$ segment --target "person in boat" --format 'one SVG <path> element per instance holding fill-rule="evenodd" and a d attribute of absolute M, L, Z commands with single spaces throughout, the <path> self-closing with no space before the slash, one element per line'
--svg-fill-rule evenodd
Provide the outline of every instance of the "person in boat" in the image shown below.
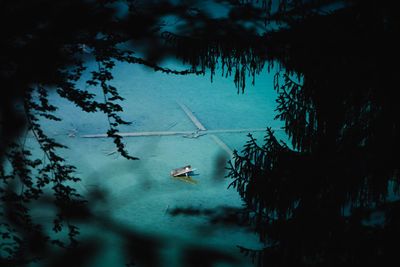
<path fill-rule="evenodd" d="M 191 169 L 188 165 L 187 167 L 186 165 L 185 170 L 186 171 L 185 175 L 187 178 L 189 171 L 190 173 Z"/>

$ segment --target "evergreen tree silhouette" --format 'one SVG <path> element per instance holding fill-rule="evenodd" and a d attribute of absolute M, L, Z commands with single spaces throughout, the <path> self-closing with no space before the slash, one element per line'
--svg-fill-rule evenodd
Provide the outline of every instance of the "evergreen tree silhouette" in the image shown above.
<path fill-rule="evenodd" d="M 279 95 L 276 119 L 284 120 L 286 132 L 290 138 L 290 144 L 278 141 L 270 129 L 266 133 L 264 144 L 257 144 L 252 135 L 241 153 L 235 152 L 235 156 L 231 163 L 229 176 L 234 179 L 231 185 L 236 188 L 246 203 L 248 220 L 267 247 L 260 252 L 241 248 L 243 252 L 251 256 L 262 266 L 380 266 L 395 261 L 395 241 L 399 236 L 399 227 L 397 215 L 399 211 L 399 163 L 396 154 L 399 148 L 399 109 L 395 96 L 396 70 L 390 66 L 400 58 L 395 37 L 399 29 L 396 16 L 390 2 L 362 1 L 349 1 L 348 5 L 327 14 L 309 14 L 294 22 L 290 22 L 287 28 L 267 36 L 266 47 L 270 57 L 282 64 L 283 70 L 276 74 L 274 86 Z M 378 213 L 381 221 L 376 222 L 370 217 Z"/>

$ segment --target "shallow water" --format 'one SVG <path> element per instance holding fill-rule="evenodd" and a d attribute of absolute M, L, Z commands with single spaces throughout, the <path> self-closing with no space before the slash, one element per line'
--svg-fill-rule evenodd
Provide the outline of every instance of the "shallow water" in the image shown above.
<path fill-rule="evenodd" d="M 231 209 L 240 208 L 243 203 L 234 189 L 227 189 L 230 179 L 224 179 L 226 163 L 230 158 L 229 154 L 215 142 L 215 137 L 209 134 L 195 138 L 185 138 L 177 136 L 125 137 L 124 142 L 130 154 L 139 157 L 140 161 L 129 161 L 112 152 L 115 148 L 111 140 L 106 138 L 82 138 L 81 135 L 107 133 L 107 120 L 104 114 L 89 114 L 81 111 L 70 103 L 54 95 L 52 99 L 59 108 L 58 113 L 62 118 L 63 122 L 47 123 L 45 127 L 50 135 L 70 148 L 62 152 L 70 163 L 76 165 L 82 181 L 77 187 L 84 195 L 94 190 L 104 192 L 104 198 L 96 207 L 98 214 L 104 214 L 116 222 L 141 234 L 159 239 L 162 244 L 161 259 L 162 266 L 178 266 L 183 248 L 190 246 L 198 246 L 220 251 L 237 258 L 238 262 L 220 266 L 252 266 L 250 261 L 239 254 L 237 245 L 256 249 L 262 247 L 256 235 L 248 229 L 241 226 L 211 223 L 210 219 L 217 211 L 227 207 Z M 120 127 L 121 132 L 160 131 L 195 131 L 196 127 L 177 103 L 184 103 L 208 130 L 264 128 L 269 127 L 278 128 L 283 124 L 274 120 L 275 98 L 271 74 L 264 73 L 257 77 L 255 86 L 248 85 L 244 94 L 238 93 L 231 79 L 217 76 L 211 84 L 209 76 L 180 76 L 157 73 L 139 66 L 120 63 L 116 66 L 112 83 L 126 100 L 122 104 L 124 111 L 121 118 L 132 121 L 132 125 Z M 121 248 L 115 235 L 99 227 L 104 238 L 104 253 L 93 262 L 92 266 L 118 266 L 125 263 L 121 256 Z M 214 134 L 232 150 L 236 149 L 240 151 L 243 145 L 247 141 L 246 132 L 240 133 L 218 133 Z M 196 169 L 193 178 L 198 184 L 187 183 L 169 176 L 171 170 L 189 164 Z M 205 211 L 198 216 L 182 215 L 171 216 L 170 212 L 177 208 L 189 208 Z M 257 132 L 253 135 L 261 142 L 264 132 Z"/>

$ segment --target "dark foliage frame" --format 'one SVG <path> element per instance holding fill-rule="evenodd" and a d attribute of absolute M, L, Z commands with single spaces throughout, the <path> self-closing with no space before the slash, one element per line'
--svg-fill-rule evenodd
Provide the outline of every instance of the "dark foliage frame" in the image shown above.
<path fill-rule="evenodd" d="M 396 81 L 392 68 L 388 67 L 391 58 L 398 59 L 397 42 L 394 37 L 398 31 L 395 10 L 388 1 L 375 2 L 349 1 L 349 8 L 333 12 L 322 12 L 319 8 L 338 1 L 279 1 L 276 7 L 272 1 L 220 1 L 232 8 L 229 19 L 210 19 L 207 14 L 184 4 L 178 6 L 168 2 L 148 9 L 136 5 L 135 1 L 127 1 L 130 15 L 124 20 L 115 19 L 111 5 L 117 1 L 63 1 L 54 7 L 49 0 L 26 6 L 20 1 L 5 1 L 0 15 L 4 22 L 23 14 L 27 24 L 15 24 L 20 31 L 6 31 L 2 46 L 4 62 L 0 69 L 2 85 L 10 91 L 10 96 L 1 99 L 0 137 L 1 141 L 0 196 L 2 203 L 0 214 L 1 256 L 0 263 L 5 266 L 23 265 L 46 256 L 52 243 L 69 251 L 77 247 L 79 230 L 74 221 L 93 219 L 86 198 L 78 194 L 73 184 L 81 179 L 75 175 L 75 167 L 65 162 L 58 152 L 64 146 L 48 136 L 41 127 L 40 118 L 59 120 L 53 113 L 56 109 L 48 100 L 48 87 L 56 88 L 57 93 L 87 112 L 104 112 L 109 122 L 108 136 L 113 139 L 119 153 L 131 161 L 139 158 L 128 154 L 118 133 L 118 126 L 129 123 L 120 118 L 121 106 L 117 103 L 123 99 L 112 85 L 112 70 L 116 61 L 140 64 L 168 74 L 204 74 L 209 69 L 212 78 L 220 65 L 224 76 L 233 76 L 238 92 L 244 92 L 247 76 L 254 82 L 255 76 L 261 73 L 266 63 L 269 72 L 276 65 L 282 72 L 275 75 L 274 86 L 278 93 L 277 119 L 285 121 L 285 130 L 291 141 L 291 146 L 277 140 L 271 129 L 267 130 L 263 145 L 259 145 L 251 135 L 241 154 L 235 151 L 234 160 L 230 163 L 228 176 L 234 179 L 230 186 L 236 188 L 245 202 L 245 217 L 267 246 L 262 252 L 240 247 L 241 251 L 254 259 L 259 265 L 280 266 L 343 266 L 390 262 L 395 254 L 392 246 L 399 235 L 399 201 L 387 201 L 389 183 L 393 183 L 398 196 L 399 182 L 399 163 L 396 156 L 399 147 L 399 111 L 392 88 Z M 53 203 L 58 210 L 52 229 L 65 238 L 50 238 L 43 225 L 32 220 L 30 205 L 45 200 Z M 103 93 L 103 102 L 95 101 L 93 93 L 74 87 L 85 69 L 83 57 L 85 52 L 82 44 L 89 48 L 98 65 L 87 84 Z M 191 66 L 190 70 L 178 71 L 158 66 L 159 50 L 164 55 L 172 54 Z M 148 59 L 137 57 L 131 51 L 121 48 L 120 44 L 133 39 L 152 44 Z M 180 31 L 159 33 L 161 24 L 158 18 L 173 13 L 185 22 Z M 149 249 L 144 260 L 149 266 L 156 266 L 152 258 L 156 245 L 118 228 L 116 231 Z M 43 158 L 36 158 L 24 144 L 22 124 L 33 134 L 43 153 Z M 371 212 L 384 211 L 385 223 L 374 227 L 364 223 Z M 262 22 L 267 31 L 265 35 L 258 34 L 258 27 L 243 27 L 245 21 Z M 268 29 L 271 22 L 282 26 L 279 31 Z M 58 14 L 61 18 L 47 18 L 48 11 Z M 77 15 L 73 20 L 63 18 L 63 13 Z M 55 58 L 40 63 L 44 54 Z M 130 243 L 126 247 L 138 249 L 137 244 Z M 352 209 L 349 215 L 344 211 L 349 204 Z M 16 115 L 19 104 L 23 117 Z M 374 40 L 368 44 L 370 36 L 379 40 L 379 44 Z M 45 198 L 49 188 L 53 196 Z M 374 51 L 365 59 L 366 51 Z"/>

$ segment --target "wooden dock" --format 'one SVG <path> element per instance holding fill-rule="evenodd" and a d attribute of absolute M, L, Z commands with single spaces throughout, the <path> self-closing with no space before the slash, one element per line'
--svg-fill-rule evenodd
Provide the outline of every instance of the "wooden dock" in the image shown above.
<path fill-rule="evenodd" d="M 133 132 L 117 133 L 117 135 L 124 137 L 136 137 L 157 136 L 164 136 L 185 135 L 189 135 L 194 133 L 197 131 L 147 131 L 143 132 Z M 267 129 L 259 128 L 256 128 L 252 129 L 229 129 L 209 130 L 205 130 L 200 132 L 206 134 L 231 133 L 237 133 L 244 132 L 248 133 L 255 132 L 265 132 L 266 130 Z M 109 136 L 106 134 L 88 134 L 86 135 L 81 135 L 81 137 L 86 138 L 105 138 Z M 279 130 L 281 129 L 276 129 Z"/>
<path fill-rule="evenodd" d="M 197 128 L 199 130 L 203 133 L 208 132 L 206 133 L 211 133 L 210 136 L 214 141 L 217 145 L 218 145 L 230 156 L 234 155 L 233 154 L 233 152 L 226 143 L 225 143 L 218 137 L 214 134 L 212 133 L 218 133 L 214 131 L 207 131 L 207 130 L 204 126 L 193 113 L 186 105 L 177 101 L 177 102 L 182 109 L 190 119 Z"/>
<path fill-rule="evenodd" d="M 222 149 L 231 157 L 233 153 L 232 149 L 217 136 L 214 134 L 223 133 L 240 133 L 265 132 L 266 128 L 235 129 L 225 129 L 207 130 L 206 128 L 188 107 L 184 104 L 178 101 L 176 101 L 179 106 L 192 122 L 197 130 L 193 131 L 154 131 L 136 132 L 132 132 L 118 133 L 116 134 L 122 137 L 140 137 L 163 136 L 181 136 L 185 137 L 192 136 L 195 138 L 205 135 L 209 135 L 218 146 Z M 105 138 L 109 136 L 106 134 L 88 134 L 86 135 L 81 135 L 81 137 L 86 138 Z M 281 131 L 284 129 L 272 129 L 275 131 Z"/>
<path fill-rule="evenodd" d="M 222 141 L 219 137 L 213 134 L 210 135 L 210 136 L 214 141 L 217 145 L 218 145 L 230 156 L 234 155 L 233 154 L 233 152 L 226 143 Z"/>
<path fill-rule="evenodd" d="M 197 118 L 193 113 L 187 106 L 182 103 L 178 101 L 177 102 L 178 104 L 181 108 L 186 114 L 198 129 L 202 131 L 205 131 L 206 129 L 203 125 Z"/>

